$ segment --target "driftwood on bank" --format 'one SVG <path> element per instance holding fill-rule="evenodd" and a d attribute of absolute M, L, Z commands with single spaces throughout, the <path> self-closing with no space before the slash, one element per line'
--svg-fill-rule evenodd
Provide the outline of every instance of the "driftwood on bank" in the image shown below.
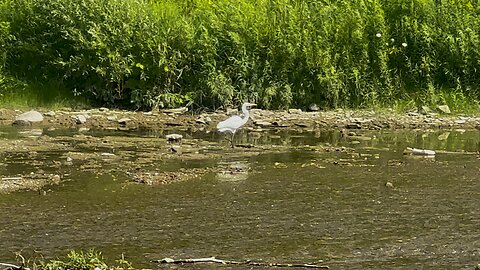
<path fill-rule="evenodd" d="M 166 258 L 159 260 L 155 260 L 152 262 L 159 263 L 181 264 L 190 263 L 218 263 L 222 264 L 243 265 L 256 266 L 279 267 L 289 267 L 306 268 L 325 269 L 329 269 L 328 266 L 312 264 L 308 264 L 294 263 L 296 264 L 288 263 L 278 263 L 258 262 L 254 262 L 249 260 L 243 261 L 222 260 L 214 257 L 209 257 L 207 258 L 200 258 L 184 259 L 180 259 L 176 260 L 171 258 Z"/>
<path fill-rule="evenodd" d="M 25 268 L 22 266 L 18 266 L 13 264 L 5 263 L 1 263 L 0 261 L 0 269 L 7 269 L 18 270 L 23 269 L 27 269 L 29 268 Z M 3 268 L 4 267 L 6 268 Z"/>

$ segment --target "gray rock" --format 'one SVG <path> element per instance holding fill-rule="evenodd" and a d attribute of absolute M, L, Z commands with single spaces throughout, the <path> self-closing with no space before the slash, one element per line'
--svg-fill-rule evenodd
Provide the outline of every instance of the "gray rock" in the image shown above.
<path fill-rule="evenodd" d="M 196 119 L 196 123 L 201 124 L 207 124 L 211 123 L 212 119 L 208 116 L 207 116 L 202 115 L 200 116 Z"/>
<path fill-rule="evenodd" d="M 182 114 L 188 111 L 189 110 L 188 107 L 180 107 L 178 108 L 170 109 L 166 109 L 160 110 L 164 113 L 169 114 Z"/>
<path fill-rule="evenodd" d="M 38 122 L 42 122 L 44 118 L 42 114 L 40 112 L 32 110 L 19 115 L 20 116 L 17 116 L 15 120 L 17 121 L 19 120 L 23 121 L 27 121 L 31 123 Z"/>
<path fill-rule="evenodd" d="M 255 121 L 254 124 L 261 127 L 269 127 L 273 125 L 271 122 L 259 120 L 260 121 Z"/>
<path fill-rule="evenodd" d="M 12 124 L 12 125 L 17 126 L 23 126 L 21 127 L 31 126 L 31 122 L 30 122 L 26 120 L 15 120 Z"/>
<path fill-rule="evenodd" d="M 57 115 L 56 114 L 54 111 L 49 111 L 44 114 L 44 115 L 49 117 L 53 117 Z"/>
<path fill-rule="evenodd" d="M 346 137 L 350 140 L 363 141 L 371 141 L 372 139 L 372 137 L 364 136 L 352 135 L 354 136 L 350 136 Z"/>
<path fill-rule="evenodd" d="M 310 112 L 311 111 L 319 111 L 320 108 L 319 108 L 317 104 L 313 103 L 311 104 L 310 104 L 308 108 Z"/>
<path fill-rule="evenodd" d="M 432 110 L 427 106 L 421 106 L 420 110 L 418 111 L 422 114 L 427 114 L 432 112 Z"/>
<path fill-rule="evenodd" d="M 201 124 L 206 124 L 207 122 L 202 118 L 198 118 L 197 120 L 196 118 L 196 123 Z"/>
<path fill-rule="evenodd" d="M 107 116 L 107 120 L 109 121 L 113 121 L 111 122 L 116 121 L 117 121 L 117 116 Z"/>
<path fill-rule="evenodd" d="M 441 113 L 450 114 L 451 112 L 448 105 L 440 105 L 437 107 L 438 109 Z"/>
<path fill-rule="evenodd" d="M 441 141 L 447 140 L 450 135 L 450 132 L 445 132 L 443 133 L 438 136 L 438 140 Z"/>
<path fill-rule="evenodd" d="M 226 114 L 229 115 L 238 114 L 238 109 L 232 108 L 227 108 L 226 110 Z"/>
<path fill-rule="evenodd" d="M 303 122 L 297 122 L 293 124 L 296 126 L 301 127 L 303 128 L 311 126 L 307 123 Z"/>
<path fill-rule="evenodd" d="M 87 119 L 85 115 L 81 114 L 75 116 L 75 120 L 77 124 L 82 124 L 86 123 Z"/>
<path fill-rule="evenodd" d="M 288 113 L 291 114 L 298 114 L 302 112 L 302 110 L 300 109 L 288 109 Z"/>
<path fill-rule="evenodd" d="M 386 182 L 385 186 L 388 188 L 392 188 L 395 186 L 390 182 Z"/>
<path fill-rule="evenodd" d="M 126 125 L 127 123 L 128 122 L 132 120 L 128 118 L 122 118 L 118 120 L 118 123 L 121 125 Z"/>
<path fill-rule="evenodd" d="M 362 128 L 360 124 L 356 123 L 349 123 L 345 125 L 345 128 L 350 129 L 360 129 Z"/>
<path fill-rule="evenodd" d="M 279 121 L 273 121 L 272 124 L 273 126 L 280 127 L 289 127 L 292 125 L 288 123 L 289 122 Z"/>
<path fill-rule="evenodd" d="M 182 140 L 183 136 L 179 134 L 169 134 L 164 137 L 168 140 L 166 141 L 173 142 L 177 142 Z"/>

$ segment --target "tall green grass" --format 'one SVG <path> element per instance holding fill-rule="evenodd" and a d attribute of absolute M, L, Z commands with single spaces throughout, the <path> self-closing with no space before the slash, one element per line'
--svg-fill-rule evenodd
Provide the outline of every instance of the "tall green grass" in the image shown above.
<path fill-rule="evenodd" d="M 143 109 L 158 107 L 174 107 L 193 100 L 197 105 L 214 108 L 247 100 L 256 101 L 263 108 L 302 107 L 314 102 L 325 108 L 387 106 L 402 100 L 412 101 L 416 106 L 447 103 L 459 110 L 470 101 L 478 104 L 480 93 L 480 7 L 476 1 L 420 0 L 348 0 L 344 1 L 245 0 L 0 0 L 0 37 L 2 73 L 33 85 L 56 81 L 74 96 L 82 96 L 94 104 Z"/>

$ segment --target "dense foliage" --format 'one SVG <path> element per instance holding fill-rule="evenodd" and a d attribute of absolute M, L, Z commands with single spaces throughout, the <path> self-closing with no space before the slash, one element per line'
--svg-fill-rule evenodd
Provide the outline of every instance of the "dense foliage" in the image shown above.
<path fill-rule="evenodd" d="M 446 103 L 445 99 L 480 100 L 480 7 L 476 1 L 426 0 L 303 0 L 15 0 L 0 0 L 0 85 L 5 76 L 31 84 L 55 81 L 74 94 L 87 97 L 92 103 L 138 108 L 178 106 L 190 100 L 202 106 L 215 107 L 236 103 L 246 100 L 255 101 L 265 108 L 283 108 L 293 106 L 304 106 L 314 102 L 324 107 L 357 107 L 391 104 L 394 100 L 406 99 L 421 104 Z"/>

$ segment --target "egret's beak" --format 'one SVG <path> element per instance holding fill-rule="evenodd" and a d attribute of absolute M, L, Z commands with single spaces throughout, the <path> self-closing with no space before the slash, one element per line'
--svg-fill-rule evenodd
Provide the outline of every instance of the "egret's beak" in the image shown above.
<path fill-rule="evenodd" d="M 252 103 L 248 103 L 249 108 L 250 107 L 254 107 L 258 105 L 253 103 Z"/>

